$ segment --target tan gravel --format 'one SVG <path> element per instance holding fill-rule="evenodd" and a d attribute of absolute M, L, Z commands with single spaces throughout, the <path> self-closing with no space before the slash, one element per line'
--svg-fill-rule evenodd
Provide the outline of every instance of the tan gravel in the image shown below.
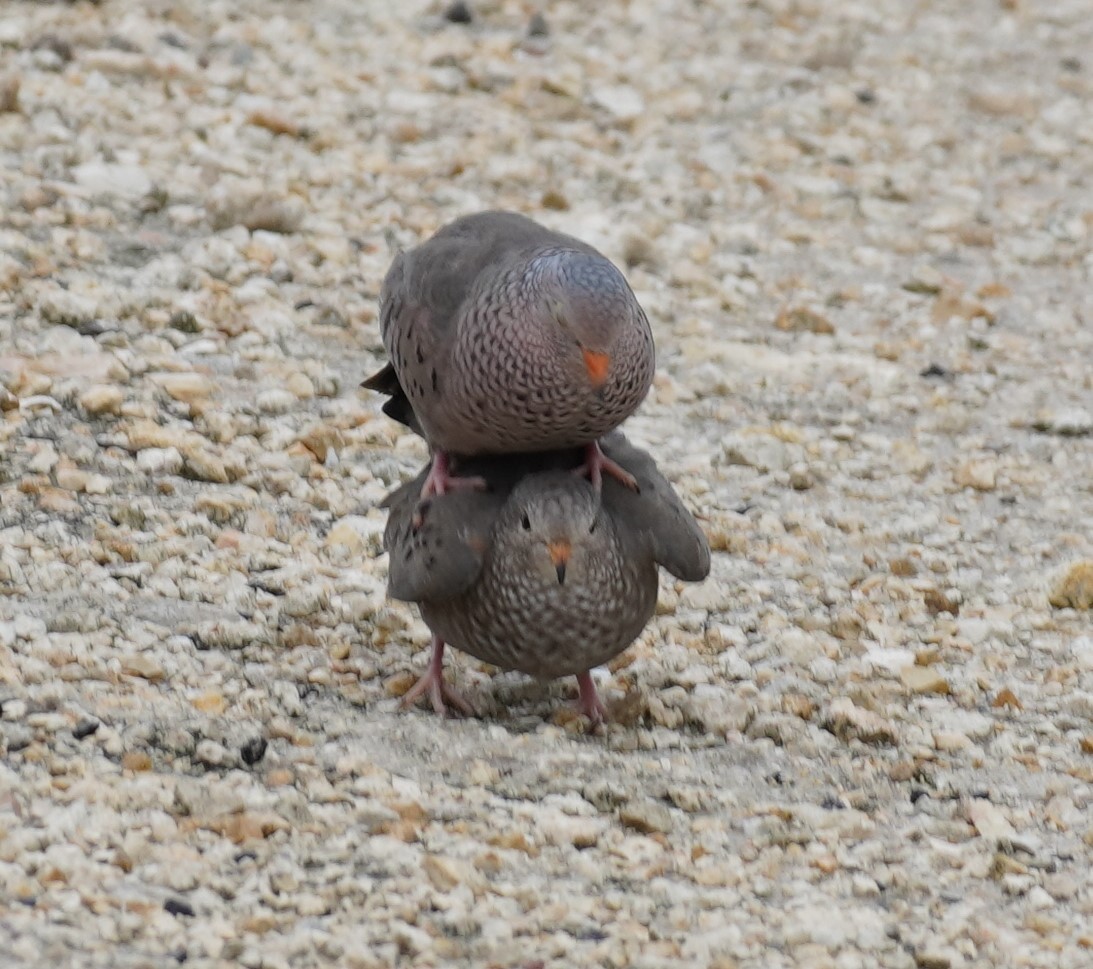
<path fill-rule="evenodd" d="M 1093 963 L 1093 310 L 1093 21 L 1088 0 L 1009 0 L 549 3 L 530 33 L 533 3 L 481 0 L 463 25 L 426 3 L 104 0 L 100 3 L 5 3 L 0 10 L 0 946 L 6 967 L 545 967 L 909 969 L 1009 966 L 1080 969 Z M 657 619 L 604 681 L 616 721 L 604 737 L 585 737 L 559 714 L 572 684 L 540 685 L 456 658 L 450 672 L 487 715 L 461 723 L 396 710 L 398 692 L 422 665 L 427 632 L 411 610 L 385 600 L 379 498 L 418 469 L 426 453 L 355 386 L 381 360 L 374 297 L 395 247 L 413 245 L 456 214 L 511 207 L 594 243 L 623 266 L 655 325 L 660 367 L 653 395 L 628 426 L 703 518 L 716 552 L 711 580 L 693 588 L 664 583 Z"/>

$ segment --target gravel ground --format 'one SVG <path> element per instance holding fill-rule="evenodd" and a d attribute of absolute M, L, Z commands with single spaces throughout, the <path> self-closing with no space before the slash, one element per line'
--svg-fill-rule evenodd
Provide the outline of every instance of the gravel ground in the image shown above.
<path fill-rule="evenodd" d="M 471 25 L 449 24 L 427 3 L 123 0 L 58 5 L 6 1 L 0 9 L 0 941 L 4 967 L 531 967 L 1087 967 L 1093 964 L 1093 307 L 1093 18 L 1088 0 L 654 2 L 548 4 L 530 31 L 531 3 L 478 2 Z M 450 673 L 485 712 L 481 720 L 446 722 L 396 705 L 424 661 L 427 632 L 411 609 L 385 601 L 379 498 L 425 458 L 355 385 L 381 360 L 374 298 L 395 247 L 412 245 L 455 215 L 490 207 L 516 208 L 595 243 L 625 267 L 656 328 L 660 369 L 652 396 L 628 426 L 703 518 L 716 551 L 711 580 L 693 587 L 663 583 L 660 614 L 604 683 L 616 722 L 599 737 L 566 716 L 573 683 L 541 685 L 453 656 Z"/>

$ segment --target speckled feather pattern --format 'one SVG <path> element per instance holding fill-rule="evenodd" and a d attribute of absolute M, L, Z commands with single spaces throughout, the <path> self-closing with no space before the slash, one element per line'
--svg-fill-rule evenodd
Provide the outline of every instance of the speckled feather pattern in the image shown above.
<path fill-rule="evenodd" d="M 489 492 L 458 492 L 432 499 L 420 530 L 410 525 L 424 473 L 392 494 L 385 503 L 391 510 L 383 542 L 389 553 L 389 590 L 394 597 L 418 603 L 425 623 L 445 641 L 480 660 L 548 679 L 581 672 L 615 657 L 638 636 L 655 611 L 658 565 L 684 580 L 697 581 L 709 574 L 709 549 L 703 533 L 648 454 L 631 446 L 619 431 L 603 439 L 604 452 L 634 475 L 642 488 L 637 494 L 609 479 L 598 496 L 588 481 L 568 471 L 580 461 L 580 451 L 469 460 L 467 471 L 487 478 Z M 566 580 L 561 584 L 543 557 L 542 537 L 557 534 L 573 541 Z M 523 516 L 530 507 L 551 523 L 538 538 L 523 529 Z"/>
<path fill-rule="evenodd" d="M 485 213 L 456 221 L 421 246 L 399 257 L 388 274 L 381 295 L 381 330 L 397 379 L 416 417 L 417 427 L 435 447 L 461 454 L 498 454 L 556 449 L 590 443 L 618 426 L 636 410 L 651 386 L 656 356 L 648 320 L 619 270 L 589 246 L 511 213 Z M 580 319 L 614 321 L 609 349 L 611 362 L 606 383 L 597 391 L 580 370 L 572 338 L 551 322 L 550 311 L 561 299 Z"/>
<path fill-rule="evenodd" d="M 638 636 L 655 611 L 658 585 L 656 564 L 650 556 L 627 556 L 612 525 L 608 523 L 582 574 L 561 585 L 515 566 L 516 551 L 509 540 L 514 531 L 499 528 L 477 581 L 463 596 L 447 601 L 421 603 L 421 615 L 427 625 L 449 643 L 483 661 L 546 679 L 579 673 L 614 658 Z M 587 483 L 574 479 L 572 487 L 591 490 Z"/>

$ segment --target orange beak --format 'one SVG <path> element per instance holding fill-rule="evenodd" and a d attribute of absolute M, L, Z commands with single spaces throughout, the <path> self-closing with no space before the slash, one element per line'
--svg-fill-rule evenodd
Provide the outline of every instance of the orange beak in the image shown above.
<path fill-rule="evenodd" d="M 598 390 L 606 383 L 610 361 L 609 354 L 597 352 L 582 348 L 582 355 L 590 381 L 594 389 Z"/>
<path fill-rule="evenodd" d="M 548 549 L 552 563 L 554 564 L 558 578 L 559 584 L 564 583 L 566 568 L 571 552 L 571 543 L 564 540 L 559 540 L 548 543 Z"/>

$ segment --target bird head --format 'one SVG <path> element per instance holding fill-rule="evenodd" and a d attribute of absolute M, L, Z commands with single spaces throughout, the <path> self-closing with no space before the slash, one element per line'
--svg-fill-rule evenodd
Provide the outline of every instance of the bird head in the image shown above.
<path fill-rule="evenodd" d="M 553 586 L 580 580 L 604 538 L 604 515 L 598 495 L 587 480 L 567 472 L 548 472 L 528 476 L 513 492 L 506 506 L 503 525 L 506 541 L 518 551 L 519 567 L 526 569 L 545 584 Z"/>
<path fill-rule="evenodd" d="M 586 381 L 593 391 L 600 392 L 612 377 L 612 368 L 617 365 L 621 342 L 628 334 L 634 322 L 641 317 L 641 310 L 632 291 L 619 270 L 604 257 L 594 253 L 563 249 L 541 256 L 542 293 L 548 324 L 557 347 L 566 358 L 578 378 Z"/>

